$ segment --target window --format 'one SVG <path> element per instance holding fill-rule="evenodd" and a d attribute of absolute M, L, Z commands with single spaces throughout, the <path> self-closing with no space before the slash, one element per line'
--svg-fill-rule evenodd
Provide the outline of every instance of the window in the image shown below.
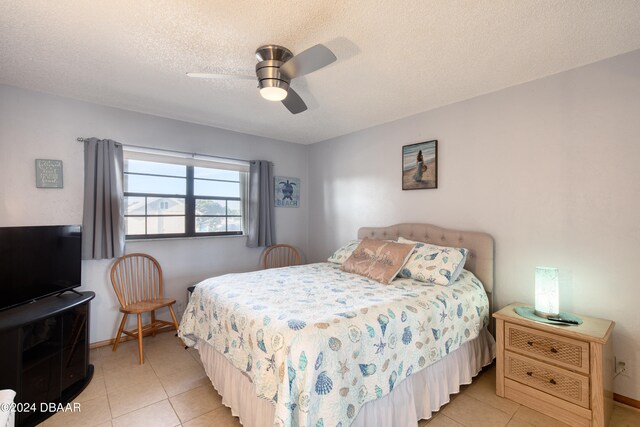
<path fill-rule="evenodd" d="M 165 237 L 180 237 L 243 234 L 243 204 L 246 183 L 247 165 L 225 164 L 219 162 L 195 161 L 189 158 L 178 158 L 125 151 L 124 162 L 125 229 L 127 239 L 139 239 Z"/>

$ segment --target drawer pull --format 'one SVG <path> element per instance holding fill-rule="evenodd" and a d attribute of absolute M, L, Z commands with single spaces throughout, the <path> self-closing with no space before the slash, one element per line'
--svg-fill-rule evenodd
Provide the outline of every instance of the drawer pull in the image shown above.
<path fill-rule="evenodd" d="M 548 350 L 552 353 L 558 353 L 558 350 L 553 347 L 552 347 Z M 532 341 L 527 341 L 527 343 L 528 345 L 533 347 L 536 343 Z"/>
<path fill-rule="evenodd" d="M 552 377 L 549 381 L 550 384 L 556 385 L 557 383 Z M 532 371 L 529 371 L 525 373 L 527 374 L 527 375 L 531 377 L 533 377 L 535 378 Z"/>

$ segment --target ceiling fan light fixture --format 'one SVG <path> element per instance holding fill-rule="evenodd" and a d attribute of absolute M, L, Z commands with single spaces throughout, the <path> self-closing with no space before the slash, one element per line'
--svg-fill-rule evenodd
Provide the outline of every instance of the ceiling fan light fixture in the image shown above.
<path fill-rule="evenodd" d="M 275 101 L 275 102 L 284 100 L 287 96 L 288 92 L 284 88 L 275 86 L 270 86 L 268 87 L 264 87 L 260 89 L 260 93 L 263 98 L 270 101 Z"/>
<path fill-rule="evenodd" d="M 323 44 L 317 44 L 294 56 L 290 50 L 278 45 L 266 45 L 259 47 L 256 51 L 256 58 L 258 62 L 255 67 L 258 86 L 261 95 L 264 99 L 275 102 L 279 101 L 293 114 L 298 114 L 307 110 L 307 106 L 298 94 L 290 85 L 292 79 L 309 74 L 330 64 L 338 58 Z M 252 79 L 252 76 L 211 73 L 187 73 L 189 77 L 211 78 L 230 77 L 246 79 Z"/>

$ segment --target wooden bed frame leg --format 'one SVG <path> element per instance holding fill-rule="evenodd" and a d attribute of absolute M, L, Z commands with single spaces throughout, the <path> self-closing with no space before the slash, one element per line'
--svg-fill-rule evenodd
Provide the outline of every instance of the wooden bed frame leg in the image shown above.
<path fill-rule="evenodd" d="M 113 351 L 115 352 L 117 348 L 120 341 L 120 339 L 126 323 L 127 315 L 126 313 L 123 313 L 122 321 L 121 322 L 112 350 Z"/>

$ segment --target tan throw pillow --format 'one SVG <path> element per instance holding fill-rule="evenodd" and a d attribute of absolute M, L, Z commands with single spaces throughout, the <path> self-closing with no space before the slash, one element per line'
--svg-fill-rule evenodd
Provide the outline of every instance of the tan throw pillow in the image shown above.
<path fill-rule="evenodd" d="M 405 244 L 365 238 L 342 265 L 342 269 L 345 271 L 358 274 L 380 282 L 387 285 L 398 273 L 414 250 L 415 244 Z"/>

